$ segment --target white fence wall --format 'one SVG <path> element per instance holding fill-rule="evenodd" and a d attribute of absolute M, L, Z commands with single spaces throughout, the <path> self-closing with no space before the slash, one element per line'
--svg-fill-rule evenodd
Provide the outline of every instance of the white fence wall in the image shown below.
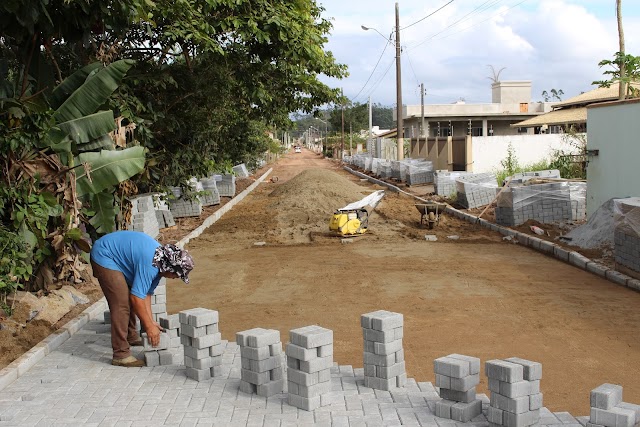
<path fill-rule="evenodd" d="M 561 149 L 567 152 L 577 153 L 576 148 L 569 143 L 567 135 L 559 134 L 548 134 L 544 135 L 513 135 L 482 137 L 473 137 L 472 142 L 473 173 L 492 172 L 503 169 L 501 163 L 507 156 L 509 143 L 513 144 L 512 145 L 519 165 L 523 166 L 537 162 L 541 160 L 550 158 L 553 150 Z"/>

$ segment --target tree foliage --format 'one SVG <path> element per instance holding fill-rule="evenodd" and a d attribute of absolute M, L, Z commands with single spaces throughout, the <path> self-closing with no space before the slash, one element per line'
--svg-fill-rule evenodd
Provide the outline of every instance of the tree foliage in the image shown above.
<path fill-rule="evenodd" d="M 602 87 L 610 87 L 615 83 L 626 86 L 626 91 L 623 92 L 627 98 L 633 98 L 640 97 L 640 91 L 637 85 L 640 83 L 640 56 L 635 56 L 628 54 L 617 52 L 614 60 L 602 60 L 599 64 L 600 67 L 611 67 L 602 73 L 610 78 L 592 82 L 592 84 Z M 624 69 L 624 73 L 620 72 Z"/>

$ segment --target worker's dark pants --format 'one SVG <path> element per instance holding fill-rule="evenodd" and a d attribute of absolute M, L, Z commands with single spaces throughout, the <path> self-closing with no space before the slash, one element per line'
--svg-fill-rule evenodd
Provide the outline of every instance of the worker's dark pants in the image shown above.
<path fill-rule="evenodd" d="M 107 300 L 109 306 L 111 318 L 111 339 L 114 359 L 122 359 L 131 355 L 130 344 L 140 340 L 140 338 L 136 330 L 136 317 L 134 311 L 130 306 L 130 302 L 129 298 L 130 292 L 124 276 L 122 272 L 105 268 L 91 261 L 94 276 L 98 279 L 101 288 Z"/>

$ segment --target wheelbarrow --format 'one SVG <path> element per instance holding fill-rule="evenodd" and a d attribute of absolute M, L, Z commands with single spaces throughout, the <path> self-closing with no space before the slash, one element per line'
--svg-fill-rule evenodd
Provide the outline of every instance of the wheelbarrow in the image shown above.
<path fill-rule="evenodd" d="M 431 202 L 429 203 L 415 204 L 416 208 L 421 214 L 421 225 L 427 224 L 429 229 L 433 229 L 434 225 L 436 225 L 439 221 L 440 215 L 444 210 L 447 205 L 435 202 Z"/>

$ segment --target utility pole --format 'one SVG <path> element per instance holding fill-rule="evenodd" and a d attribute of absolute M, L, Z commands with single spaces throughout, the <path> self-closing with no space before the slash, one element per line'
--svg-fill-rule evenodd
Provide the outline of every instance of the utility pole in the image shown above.
<path fill-rule="evenodd" d="M 425 136 L 424 117 L 425 119 L 424 108 L 424 93 L 425 93 L 424 89 L 424 85 L 422 82 L 420 86 L 421 88 L 421 127 L 420 132 L 423 137 Z"/>
<path fill-rule="evenodd" d="M 343 91 L 341 88 L 341 94 L 342 98 L 341 100 L 342 104 L 341 121 L 341 149 L 340 156 L 339 156 L 341 160 L 343 159 L 344 149 L 344 100 Z"/>
<path fill-rule="evenodd" d="M 399 3 L 395 2 L 395 12 L 396 26 L 395 30 L 396 34 L 396 80 L 397 102 L 397 160 L 403 160 L 404 156 L 404 138 L 403 125 L 403 112 L 401 76 L 401 55 L 400 34 Z"/>
<path fill-rule="evenodd" d="M 349 144 L 350 152 L 350 156 L 353 156 L 353 150 L 352 143 L 353 145 L 352 130 L 352 125 L 350 121 L 349 126 L 349 134 L 350 140 Z"/>
<path fill-rule="evenodd" d="M 372 111 L 371 96 L 369 96 L 369 138 L 371 141 L 372 137 Z"/>

